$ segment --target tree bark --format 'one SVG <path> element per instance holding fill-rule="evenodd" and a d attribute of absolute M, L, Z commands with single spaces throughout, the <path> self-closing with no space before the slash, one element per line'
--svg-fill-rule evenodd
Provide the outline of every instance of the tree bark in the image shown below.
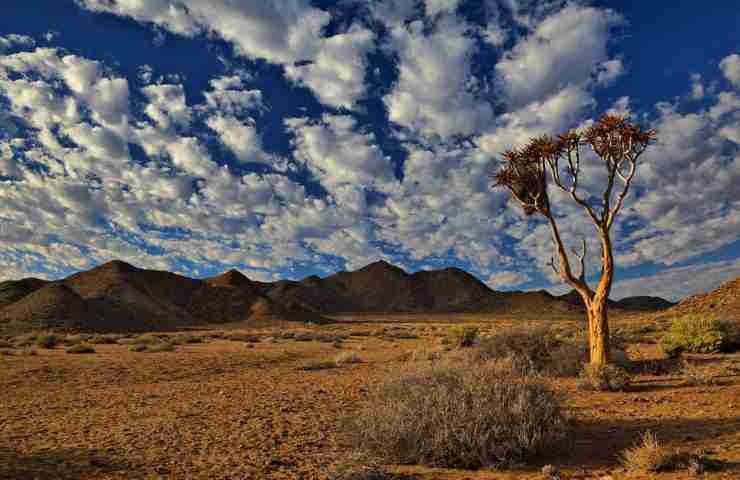
<path fill-rule="evenodd" d="M 602 247 L 602 271 L 599 283 L 590 301 L 585 302 L 589 326 L 590 363 L 595 366 L 603 366 L 610 362 L 609 327 L 607 309 L 614 273 L 614 263 L 610 238 L 608 230 L 604 229 L 600 232 Z"/>
<path fill-rule="evenodd" d="M 610 355 L 609 332 L 607 309 L 606 301 L 601 300 L 598 303 L 593 301 L 587 307 L 587 312 L 589 328 L 590 364 L 594 366 L 602 366 L 609 363 Z"/>

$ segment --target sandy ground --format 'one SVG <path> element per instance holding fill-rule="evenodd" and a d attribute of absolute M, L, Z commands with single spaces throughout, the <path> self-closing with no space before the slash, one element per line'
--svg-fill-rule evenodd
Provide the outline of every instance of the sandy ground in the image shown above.
<path fill-rule="evenodd" d="M 415 349 L 438 345 L 439 337 L 449 326 L 435 316 L 416 323 L 392 324 L 420 337 L 400 340 L 374 336 L 350 337 L 339 350 L 330 343 L 287 340 L 252 344 L 219 339 L 200 344 L 178 346 L 175 352 L 135 353 L 123 345 L 97 345 L 95 354 L 72 355 L 59 348 L 38 351 L 36 356 L 0 356 L 0 479 L 325 479 L 332 466 L 351 457 L 346 441 L 339 432 L 338 421 L 360 407 L 375 383 L 404 367 L 403 354 Z M 547 461 L 561 468 L 564 479 L 628 478 L 618 463 L 617 453 L 635 443 L 644 430 L 651 430 L 670 447 L 709 450 L 713 457 L 726 463 L 721 471 L 705 473 L 703 479 L 740 479 L 740 354 L 693 357 L 694 363 L 717 374 L 720 385 L 687 387 L 676 373 L 662 372 L 659 349 L 648 340 L 629 345 L 629 354 L 647 369 L 626 392 L 609 393 L 577 391 L 575 378 L 554 381 L 553 386 L 562 396 L 568 414 L 576 419 L 576 443 L 572 455 Z M 389 470 L 406 473 L 420 479 L 539 479 L 541 464 L 509 472 L 445 470 L 408 466 L 388 466 Z M 311 360 L 330 360 L 343 351 L 356 351 L 364 362 L 325 370 L 305 371 L 298 368 Z M 314 328 L 346 333 L 359 330 L 378 330 L 391 324 L 363 323 L 355 317 L 356 324 Z M 692 478 L 686 473 L 660 473 L 654 478 L 667 479 Z M 511 321 L 486 320 L 485 326 L 496 330 Z M 254 332 L 266 336 L 277 331 L 263 328 Z"/>

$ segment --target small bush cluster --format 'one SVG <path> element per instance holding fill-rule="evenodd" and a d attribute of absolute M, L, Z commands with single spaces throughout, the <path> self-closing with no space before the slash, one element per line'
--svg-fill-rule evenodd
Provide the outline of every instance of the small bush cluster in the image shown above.
<path fill-rule="evenodd" d="M 75 354 L 84 354 L 95 353 L 95 349 L 91 345 L 83 343 L 81 343 L 71 346 L 66 349 L 66 353 Z"/>
<path fill-rule="evenodd" d="M 223 339 L 224 338 L 228 340 L 235 341 L 250 343 L 259 343 L 260 339 L 257 335 L 244 333 L 232 333 L 230 334 L 224 335 Z"/>
<path fill-rule="evenodd" d="M 554 394 L 543 384 L 529 378 L 511 376 L 508 372 L 488 363 L 473 369 L 462 366 L 446 365 L 407 373 L 381 386 L 362 411 L 344 424 L 356 447 L 390 463 L 410 463 L 459 468 L 502 467 L 536 458 L 546 453 L 552 453 L 571 443 L 571 425 L 562 414 L 560 405 Z"/>
<path fill-rule="evenodd" d="M 480 341 L 476 354 L 478 360 L 492 360 L 505 361 L 510 364 L 512 369 L 521 375 L 532 374 L 545 374 L 561 376 L 575 376 L 588 357 L 588 350 L 586 345 L 583 341 L 567 340 L 557 337 L 552 331 L 545 329 L 517 330 L 512 329 L 495 334 Z"/>
<path fill-rule="evenodd" d="M 680 372 L 680 374 L 683 378 L 685 384 L 690 386 L 709 385 L 715 384 L 717 381 L 711 373 L 687 361 L 683 360 Z"/>
<path fill-rule="evenodd" d="M 584 390 L 607 391 L 619 391 L 623 390 L 629 385 L 630 377 L 628 373 L 623 369 L 615 365 L 611 364 L 600 366 L 585 364 L 579 376 L 578 383 L 578 388 Z"/>
<path fill-rule="evenodd" d="M 60 344 L 62 339 L 58 336 L 53 334 L 40 334 L 35 338 L 35 343 L 37 347 L 47 349 L 51 349 Z"/>
<path fill-rule="evenodd" d="M 736 349 L 740 344 L 740 330 L 735 322 L 721 321 L 714 318 L 692 315 L 686 315 L 673 320 L 668 331 L 662 338 L 660 343 L 663 350 L 668 357 L 675 357 L 684 352 L 691 353 L 714 353 Z"/>
<path fill-rule="evenodd" d="M 450 328 L 448 335 L 448 341 L 447 343 L 456 348 L 461 348 L 472 347 L 476 342 L 479 336 L 479 328 L 471 326 L 458 325 Z"/>
<path fill-rule="evenodd" d="M 335 357 L 334 361 L 337 366 L 340 366 L 344 364 L 355 364 L 363 362 L 359 355 L 355 352 L 350 351 L 346 351 L 339 354 Z"/>
<path fill-rule="evenodd" d="M 649 473 L 683 470 L 687 470 L 694 475 L 699 475 L 708 470 L 716 470 L 721 467 L 721 463 L 708 457 L 702 451 L 691 453 L 678 451 L 663 446 L 652 432 L 646 431 L 642 436 L 639 442 L 634 447 L 624 450 L 620 456 L 620 460 L 625 469 L 632 472 Z"/>
<path fill-rule="evenodd" d="M 337 367 L 337 363 L 333 361 L 325 361 L 313 360 L 307 362 L 300 367 L 299 368 L 300 370 L 309 371 L 332 369 Z"/>

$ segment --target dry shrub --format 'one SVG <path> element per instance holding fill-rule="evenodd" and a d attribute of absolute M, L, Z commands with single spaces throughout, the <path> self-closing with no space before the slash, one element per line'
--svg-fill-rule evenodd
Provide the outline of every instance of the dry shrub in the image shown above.
<path fill-rule="evenodd" d="M 172 344 L 167 342 L 160 343 L 147 345 L 145 351 L 149 353 L 166 352 L 174 351 L 176 347 Z"/>
<path fill-rule="evenodd" d="M 339 354 L 335 357 L 334 362 L 338 366 L 345 364 L 352 364 L 363 363 L 363 361 L 359 355 L 355 352 L 350 351 L 346 351 Z"/>
<path fill-rule="evenodd" d="M 713 353 L 731 351 L 737 349 L 740 344 L 740 329 L 735 322 L 723 321 L 713 318 L 695 315 L 684 315 L 673 320 L 668 331 L 662 338 L 660 343 L 663 350 L 669 357 L 675 357 L 684 352 L 695 353 Z"/>
<path fill-rule="evenodd" d="M 11 342 L 4 340 L 0 340 L 0 349 L 13 349 L 14 347 L 14 346 Z"/>
<path fill-rule="evenodd" d="M 469 326 L 460 325 L 451 327 L 448 333 L 448 341 L 447 343 L 457 348 L 464 348 L 473 346 L 478 338 L 479 334 L 479 330 L 477 327 Z"/>
<path fill-rule="evenodd" d="M 551 391 L 541 383 L 530 378 L 514 377 L 504 370 L 487 363 L 474 369 L 449 364 L 407 372 L 381 386 L 360 413 L 344 423 L 356 448 L 375 456 L 384 462 L 461 468 L 502 467 L 536 458 L 570 444 L 571 426 L 562 413 L 559 402 Z"/>
<path fill-rule="evenodd" d="M 661 444 L 652 432 L 646 430 L 640 440 L 634 447 L 624 450 L 620 456 L 620 461 L 627 471 L 646 473 L 651 472 L 661 472 L 681 470 L 687 470 L 694 475 L 699 475 L 709 470 L 719 470 L 723 463 L 708 457 L 704 451 L 686 452 L 667 448 Z"/>
<path fill-rule="evenodd" d="M 204 342 L 204 339 L 202 337 L 190 334 L 183 334 L 181 335 L 177 335 L 170 338 L 169 342 L 175 345 L 192 344 L 199 344 Z"/>
<path fill-rule="evenodd" d="M 233 341 L 237 341 L 251 343 L 259 343 L 260 339 L 257 335 L 244 333 L 232 333 L 224 336 L 223 338 Z"/>
<path fill-rule="evenodd" d="M 106 335 L 95 335 L 88 338 L 89 343 L 96 344 L 117 344 L 119 340 L 123 338 L 120 334 L 108 334 Z"/>
<path fill-rule="evenodd" d="M 690 386 L 709 385 L 714 385 L 717 381 L 713 375 L 708 371 L 697 366 L 683 359 L 680 374 L 683 378 L 685 384 Z"/>
<path fill-rule="evenodd" d="M 146 351 L 147 347 L 146 345 L 140 344 L 133 344 L 135 345 L 130 345 L 128 350 L 132 352 L 142 352 Z"/>
<path fill-rule="evenodd" d="M 585 364 L 579 376 L 578 383 L 578 388 L 584 390 L 607 391 L 619 391 L 623 390 L 629 385 L 630 377 L 628 373 L 623 369 L 613 364 L 609 364 L 601 366 Z"/>
<path fill-rule="evenodd" d="M 156 336 L 152 335 L 142 335 L 132 338 L 122 338 L 117 340 L 117 344 L 128 345 L 152 345 L 162 343 L 162 339 Z"/>
<path fill-rule="evenodd" d="M 546 374 L 560 376 L 575 376 L 588 356 L 587 346 L 581 341 L 566 340 L 559 338 L 551 331 L 546 329 L 515 330 L 511 329 L 495 334 L 480 341 L 476 354 L 478 360 L 506 360 L 518 374 Z"/>
<path fill-rule="evenodd" d="M 72 346 L 66 349 L 66 353 L 75 354 L 84 354 L 95 353 L 95 349 L 90 345 L 82 343 Z"/>
<path fill-rule="evenodd" d="M 307 362 L 298 368 L 299 370 L 310 371 L 323 370 L 336 368 L 337 366 L 336 362 L 332 361 L 325 361 L 313 360 Z"/>

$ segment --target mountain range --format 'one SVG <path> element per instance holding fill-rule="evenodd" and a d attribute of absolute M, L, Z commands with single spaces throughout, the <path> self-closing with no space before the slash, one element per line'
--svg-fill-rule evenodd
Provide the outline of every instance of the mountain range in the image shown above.
<path fill-rule="evenodd" d="M 317 323 L 328 322 L 326 315 L 349 313 L 490 313 L 510 315 L 572 314 L 584 310 L 580 298 L 573 292 L 556 297 L 544 290 L 527 292 L 502 292 L 493 290 L 469 273 L 456 268 L 409 273 L 384 261 L 375 262 L 355 271 L 341 272 L 325 277 L 311 276 L 299 281 L 260 282 L 251 280 L 237 270 L 230 270 L 216 277 L 195 279 L 164 271 L 141 269 L 116 259 L 87 271 L 79 272 L 60 280 L 48 281 L 32 278 L 0 283 L 0 322 L 17 324 L 30 327 L 108 331 L 167 329 L 250 320 L 266 317 Z M 670 307 L 671 303 L 657 297 L 632 297 L 612 303 L 612 308 L 624 310 L 658 310 Z"/>

